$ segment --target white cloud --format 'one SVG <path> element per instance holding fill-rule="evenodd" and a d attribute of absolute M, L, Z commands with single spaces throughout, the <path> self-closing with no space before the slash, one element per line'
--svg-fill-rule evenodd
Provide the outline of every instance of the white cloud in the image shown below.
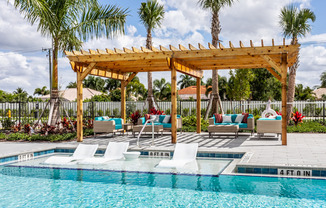
<path fill-rule="evenodd" d="M 40 49 L 40 51 L 42 47 L 49 47 L 51 43 L 45 38 L 41 36 L 39 32 L 37 32 L 37 26 L 31 26 L 19 13 L 12 5 L 6 1 L 0 1 L 0 45 L 2 50 L 17 51 L 21 51 L 33 49 Z"/>

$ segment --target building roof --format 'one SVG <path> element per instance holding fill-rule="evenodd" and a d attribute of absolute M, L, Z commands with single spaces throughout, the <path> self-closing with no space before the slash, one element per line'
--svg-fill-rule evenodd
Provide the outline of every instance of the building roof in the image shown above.
<path fill-rule="evenodd" d="M 65 101 L 75 101 L 77 98 L 77 88 L 67 88 L 67 89 L 60 91 L 59 90 L 59 95 L 62 100 Z M 83 91 L 83 100 L 92 98 L 95 95 L 100 95 L 103 93 L 89 88 L 84 88 Z M 49 95 L 42 96 L 40 97 L 43 101 L 44 100 L 50 99 L 50 93 Z"/>
<path fill-rule="evenodd" d="M 317 99 L 321 99 L 323 94 L 325 94 L 326 96 L 326 88 L 318 88 L 320 89 L 315 89 L 313 92 L 315 95 Z"/>
<path fill-rule="evenodd" d="M 197 87 L 195 86 L 189 86 L 189 87 L 181 89 L 182 90 L 178 90 L 178 95 L 179 95 L 181 99 L 189 99 L 191 97 L 195 99 L 196 97 L 196 93 Z M 207 99 L 209 98 L 205 95 L 206 89 L 206 87 L 205 86 L 201 86 L 201 99 Z"/>

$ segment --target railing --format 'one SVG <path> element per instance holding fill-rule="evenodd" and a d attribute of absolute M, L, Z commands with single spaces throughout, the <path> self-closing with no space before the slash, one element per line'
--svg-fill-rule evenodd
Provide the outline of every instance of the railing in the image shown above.
<path fill-rule="evenodd" d="M 29 102 L 30 103 L 21 102 L 16 103 L 0 103 L 0 124 L 4 125 L 4 122 L 20 123 L 34 123 L 44 110 L 41 120 L 42 122 L 47 121 L 50 107 L 46 102 L 37 103 Z M 120 117 L 121 111 L 121 102 L 85 102 L 83 105 L 84 118 L 92 118 L 105 115 L 112 117 Z M 325 125 L 325 119 L 326 101 L 296 101 L 293 103 L 294 111 L 298 110 L 300 112 L 308 119 L 321 119 Z M 258 101 L 222 101 L 222 105 L 225 113 L 233 113 L 234 111 L 237 113 L 246 111 L 254 114 L 255 115 L 260 115 L 266 107 L 266 102 Z M 177 113 L 183 116 L 196 115 L 196 101 L 178 101 L 177 109 Z M 137 110 L 143 113 L 148 112 L 148 104 L 143 102 L 126 101 L 126 112 L 128 116 Z M 60 109 L 61 115 L 64 116 L 68 115 L 74 119 L 77 115 L 77 102 L 62 102 Z M 159 108 L 169 115 L 171 111 L 171 102 L 158 102 Z M 281 110 L 281 101 L 276 101 L 271 104 L 272 109 L 279 111 Z M 202 116 L 205 112 L 209 101 L 201 101 L 201 106 Z M 11 117 L 8 121 L 8 111 L 11 110 Z"/>

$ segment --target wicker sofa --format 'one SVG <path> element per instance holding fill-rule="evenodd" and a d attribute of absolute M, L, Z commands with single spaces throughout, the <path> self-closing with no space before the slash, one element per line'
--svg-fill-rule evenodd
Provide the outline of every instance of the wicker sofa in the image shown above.
<path fill-rule="evenodd" d="M 252 114 L 249 114 L 248 118 L 247 116 L 247 123 L 235 123 L 235 120 L 238 114 L 224 114 L 230 116 L 231 116 L 232 122 L 233 123 L 218 123 L 216 120 L 215 116 L 209 118 L 209 125 L 208 130 L 210 138 L 211 137 L 213 133 L 235 133 L 237 139 L 238 133 L 238 131 L 243 130 L 247 130 L 251 131 L 252 136 L 253 135 L 255 126 L 254 122 L 254 118 Z"/>
<path fill-rule="evenodd" d="M 157 115 L 155 116 L 159 116 L 159 120 L 158 122 L 154 122 L 155 125 L 161 125 L 163 126 L 163 130 L 166 131 L 171 131 L 172 124 L 170 123 L 163 123 L 163 121 L 166 115 Z M 182 119 L 180 115 L 177 115 L 177 129 L 181 129 L 182 132 Z M 140 125 L 144 125 L 146 121 L 145 122 L 145 117 L 142 117 L 138 119 L 138 123 L 136 124 Z M 151 125 L 150 123 L 147 125 Z"/>
<path fill-rule="evenodd" d="M 123 128 L 124 120 L 121 118 L 117 118 L 99 117 L 95 117 L 93 130 L 94 132 L 94 137 L 96 137 L 96 134 L 99 133 L 112 133 L 113 135 L 117 132 L 123 132 Z"/>

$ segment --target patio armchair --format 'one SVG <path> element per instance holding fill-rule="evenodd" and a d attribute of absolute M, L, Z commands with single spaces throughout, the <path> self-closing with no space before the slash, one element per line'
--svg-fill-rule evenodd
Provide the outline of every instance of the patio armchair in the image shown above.
<path fill-rule="evenodd" d="M 94 137 L 96 137 L 96 134 L 99 133 L 112 133 L 113 135 L 117 132 L 121 132 L 123 131 L 123 127 L 124 121 L 122 118 L 111 118 L 111 119 L 104 117 L 96 117 L 94 121 L 93 132 L 94 130 Z"/>

